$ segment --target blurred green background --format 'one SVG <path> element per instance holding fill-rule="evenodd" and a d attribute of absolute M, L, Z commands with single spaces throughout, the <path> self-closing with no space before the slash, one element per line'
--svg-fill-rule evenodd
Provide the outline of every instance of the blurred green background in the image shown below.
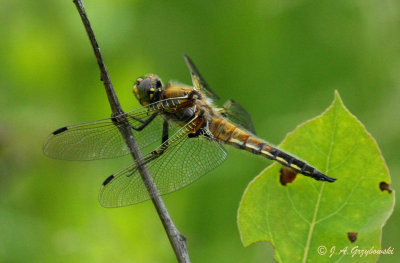
<path fill-rule="evenodd" d="M 336 88 L 351 112 L 357 116 L 376 139 L 391 171 L 394 190 L 400 184 L 400 155 L 400 1 L 297 1 L 287 0 L 211 1 L 168 1 L 86 0 L 85 4 L 123 108 L 128 110 L 139 106 L 130 92 L 136 77 L 155 72 L 165 81 L 172 79 L 190 84 L 190 77 L 182 56 L 184 52 L 191 56 L 210 85 L 223 99 L 235 98 L 252 114 L 258 135 L 276 145 L 300 123 L 321 113 L 333 101 L 333 93 Z M 97 201 L 98 190 L 105 177 L 129 162 L 131 158 L 91 162 L 70 162 L 48 159 L 42 153 L 42 143 L 50 132 L 64 125 L 108 117 L 110 110 L 91 48 L 80 19 L 72 1 L 57 1 L 1 0 L 0 5 L 0 110 L 0 262 L 175 262 L 175 258 L 154 208 L 150 202 L 118 209 L 104 209 Z M 187 237 L 192 262 L 270 262 L 274 256 L 270 243 L 259 243 L 246 248 L 242 248 L 236 224 L 236 214 L 241 196 L 248 183 L 271 162 L 234 149 L 229 149 L 229 158 L 223 165 L 191 186 L 165 197 L 165 202 L 179 230 Z M 395 255 L 380 257 L 379 262 L 400 262 L 400 211 L 396 208 L 383 230 L 382 248 L 394 247 Z"/>

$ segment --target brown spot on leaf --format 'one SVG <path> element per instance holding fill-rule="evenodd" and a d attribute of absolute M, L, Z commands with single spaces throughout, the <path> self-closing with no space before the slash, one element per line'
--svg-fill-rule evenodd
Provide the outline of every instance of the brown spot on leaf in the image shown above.
<path fill-rule="evenodd" d="M 347 234 L 348 238 L 352 244 L 353 243 L 356 241 L 358 233 L 356 232 L 348 232 Z"/>
<path fill-rule="evenodd" d="M 291 183 L 295 180 L 296 176 L 297 173 L 291 168 L 287 167 L 282 167 L 280 171 L 280 183 L 284 186 L 286 186 L 287 183 Z"/>
<path fill-rule="evenodd" d="M 392 193 L 392 188 L 391 190 L 389 184 L 385 183 L 387 182 L 381 182 L 379 185 L 380 190 L 383 191 L 387 191 L 388 193 Z"/>

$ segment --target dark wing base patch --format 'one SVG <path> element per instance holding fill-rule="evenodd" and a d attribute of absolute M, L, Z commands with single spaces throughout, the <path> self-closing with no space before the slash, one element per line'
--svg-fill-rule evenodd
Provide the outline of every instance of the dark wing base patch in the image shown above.
<path fill-rule="evenodd" d="M 248 113 L 246 109 L 234 100 L 230 99 L 230 100 L 226 101 L 220 110 L 220 111 L 224 117 L 231 121 L 239 127 L 244 129 L 256 135 L 255 127 L 254 126 L 251 115 Z"/>
<path fill-rule="evenodd" d="M 214 100 L 218 100 L 220 99 L 211 89 L 200 73 L 199 71 L 191 59 L 185 54 L 184 53 L 184 58 L 192 77 L 192 81 L 195 88 L 202 91 L 210 98 Z"/>

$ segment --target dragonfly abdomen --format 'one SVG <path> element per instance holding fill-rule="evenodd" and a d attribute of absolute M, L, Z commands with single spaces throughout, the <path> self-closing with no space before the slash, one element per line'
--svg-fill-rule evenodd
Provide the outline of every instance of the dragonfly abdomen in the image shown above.
<path fill-rule="evenodd" d="M 336 179 L 327 176 L 319 171 L 315 168 L 293 156 L 282 151 L 264 142 L 257 138 L 250 136 L 244 145 L 244 149 L 248 151 L 252 152 L 256 154 L 259 154 L 269 159 L 276 161 L 285 166 L 291 168 L 297 172 L 302 174 L 313 178 L 319 181 L 325 181 L 334 182 Z"/>
<path fill-rule="evenodd" d="M 210 125 L 210 130 L 213 134 L 215 138 L 226 143 L 234 146 L 237 148 L 245 150 L 254 154 L 260 155 L 272 160 L 276 161 L 285 166 L 292 168 L 297 172 L 321 181 L 327 181 L 332 182 L 336 180 L 323 174 L 313 167 L 295 157 L 288 154 L 280 150 L 258 138 L 248 133 L 223 119 L 213 119 Z"/>

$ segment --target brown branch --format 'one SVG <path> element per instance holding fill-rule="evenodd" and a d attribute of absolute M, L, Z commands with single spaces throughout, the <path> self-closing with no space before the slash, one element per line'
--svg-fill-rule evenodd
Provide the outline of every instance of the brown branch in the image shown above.
<path fill-rule="evenodd" d="M 73 0 L 80 15 L 94 51 L 101 73 L 101 81 L 103 82 L 108 98 L 112 111 L 112 115 L 126 125 L 121 125 L 120 131 L 128 147 L 133 158 L 139 164 L 139 171 L 147 190 L 160 218 L 165 229 L 176 256 L 179 262 L 190 262 L 189 255 L 186 246 L 186 241 L 185 237 L 181 235 L 175 226 L 168 212 L 156 186 L 146 166 L 141 164 L 142 155 L 132 133 L 129 123 L 123 115 L 123 111 L 116 95 L 109 75 L 93 31 L 83 6 L 81 0 Z"/>

